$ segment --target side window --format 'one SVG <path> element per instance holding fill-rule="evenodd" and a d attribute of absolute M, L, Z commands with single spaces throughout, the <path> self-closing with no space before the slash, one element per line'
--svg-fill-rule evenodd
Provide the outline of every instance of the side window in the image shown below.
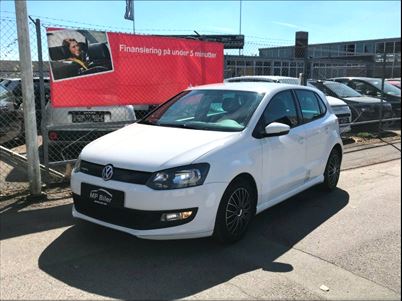
<path fill-rule="evenodd" d="M 296 94 L 299 101 L 300 106 L 304 123 L 306 123 L 318 118 L 322 116 L 322 115 L 319 103 L 317 98 L 316 97 L 314 92 L 305 90 L 295 90 Z"/>
<path fill-rule="evenodd" d="M 351 81 L 350 81 L 348 85 L 350 87 L 358 92 L 362 94 L 366 94 L 364 92 L 366 89 L 365 84 L 361 82 Z"/>
<path fill-rule="evenodd" d="M 355 87 L 351 87 L 354 89 L 358 92 L 364 95 L 377 96 L 377 92 L 375 88 L 369 84 L 359 81 L 352 81 L 353 84 L 354 82 Z"/>
<path fill-rule="evenodd" d="M 327 111 L 327 108 L 324 103 L 320 96 L 317 94 L 313 94 L 316 96 L 320 109 L 322 115 L 325 115 Z"/>
<path fill-rule="evenodd" d="M 291 90 L 288 91 L 280 92 L 272 98 L 268 105 L 263 114 L 265 125 L 267 125 L 273 122 L 278 122 L 286 124 L 290 126 L 290 127 L 294 127 L 298 125 L 298 116 L 293 96 Z"/>

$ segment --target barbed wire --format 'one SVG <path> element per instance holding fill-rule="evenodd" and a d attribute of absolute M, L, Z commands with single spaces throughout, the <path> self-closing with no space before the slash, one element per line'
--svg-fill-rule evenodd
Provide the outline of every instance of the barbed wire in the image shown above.
<path fill-rule="evenodd" d="M 65 27 L 67 26 L 71 28 L 76 27 L 87 27 L 84 29 L 98 30 L 100 29 L 109 31 L 127 33 L 132 33 L 132 28 L 128 27 L 124 27 L 104 25 L 89 23 L 78 21 L 56 18 L 34 15 L 30 15 L 30 17 L 40 19 L 43 26 L 54 26 Z M 260 43 L 260 45 L 269 45 L 260 41 L 265 41 L 270 43 L 272 45 L 283 45 L 283 46 L 291 44 L 294 41 L 285 39 L 271 38 L 262 37 L 251 35 L 245 35 L 247 38 L 256 39 L 255 44 Z M 147 28 L 144 29 L 140 28 L 137 29 L 137 33 L 143 34 L 155 32 L 166 32 L 185 33 L 183 34 L 189 33 L 193 34 L 194 29 L 189 29 Z M 215 31 L 199 29 L 197 27 L 196 31 L 200 33 L 211 34 L 228 34 L 225 32 Z M 2 16 L 2 19 L 15 20 L 15 17 Z M 0 13 L 7 13 L 11 15 L 15 15 L 15 12 L 5 11 L 0 11 Z M 249 41 L 253 43 L 253 40 Z"/>
<path fill-rule="evenodd" d="M 287 59 L 289 55 L 282 52 L 283 51 L 294 51 L 294 45 L 289 45 L 290 40 L 280 39 L 269 39 L 252 35 L 245 37 L 245 45 L 240 55 L 245 56 L 258 56 L 275 59 Z M 99 30 L 120 33 L 132 33 L 132 29 L 130 28 L 111 26 L 107 26 L 63 19 L 59 19 L 34 15 L 31 15 L 32 18 L 39 18 L 43 28 L 50 27 L 55 27 L 92 30 Z M 348 49 L 342 49 L 340 46 L 338 49 L 334 49 L 329 46 L 313 45 L 309 45 L 308 50 L 310 55 L 314 57 L 314 59 L 320 59 L 342 57 L 348 56 L 352 57 L 357 55 L 360 56 L 368 56 L 379 55 L 375 51 L 369 52 L 348 51 Z M 151 34 L 144 31 L 153 32 L 189 32 L 189 29 L 178 30 L 174 29 L 147 29 L 137 34 Z M 12 41 L 2 47 L 2 55 L 8 56 L 12 51 L 17 40 L 16 38 L 11 40 Z M 15 22 L 14 12 L 6 11 L 0 11 L 2 14 L 1 21 Z M 232 50 L 225 50 L 225 53 L 230 54 L 234 53 Z M 387 54 L 392 56 L 396 56 L 394 59 L 398 60 L 398 54 Z M 11 15 L 12 16 L 4 16 L 3 13 Z M 71 23 L 69 24 L 63 24 L 62 22 Z M 208 33 L 213 31 L 204 31 Z M 344 46 L 347 47 L 346 43 Z"/>

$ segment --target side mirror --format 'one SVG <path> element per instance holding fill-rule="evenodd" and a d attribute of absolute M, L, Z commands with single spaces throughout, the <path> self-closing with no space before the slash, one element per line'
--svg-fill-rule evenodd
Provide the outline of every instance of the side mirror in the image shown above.
<path fill-rule="evenodd" d="M 271 123 L 265 127 L 265 136 L 268 137 L 279 136 L 288 134 L 290 130 L 290 126 L 282 123 L 276 122 L 272 122 L 274 123 Z"/>

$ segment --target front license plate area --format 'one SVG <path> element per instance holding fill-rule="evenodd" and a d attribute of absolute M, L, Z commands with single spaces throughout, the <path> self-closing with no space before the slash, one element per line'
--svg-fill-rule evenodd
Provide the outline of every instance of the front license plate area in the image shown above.
<path fill-rule="evenodd" d="M 123 191 L 116 190 L 102 187 L 89 184 L 85 183 L 81 183 L 81 196 L 89 202 L 100 206 L 109 207 L 116 207 L 120 208 L 124 207 L 124 197 L 125 195 Z"/>

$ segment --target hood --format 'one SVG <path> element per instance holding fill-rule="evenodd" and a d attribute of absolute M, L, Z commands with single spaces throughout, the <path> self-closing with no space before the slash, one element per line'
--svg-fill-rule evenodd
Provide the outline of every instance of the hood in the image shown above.
<path fill-rule="evenodd" d="M 365 104 L 377 104 L 381 103 L 381 101 L 380 99 L 366 96 L 363 96 L 359 97 L 348 97 L 343 99 L 346 101 L 351 101 L 360 103 Z M 385 104 L 388 101 L 384 101 Z"/>
<path fill-rule="evenodd" d="M 346 106 L 347 104 L 343 101 L 341 99 L 330 96 L 326 96 L 327 99 L 330 106 Z"/>
<path fill-rule="evenodd" d="M 173 167 L 189 164 L 201 156 L 210 151 L 225 144 L 230 143 L 242 134 L 238 132 L 230 132 L 208 131 L 146 125 L 136 123 L 104 136 L 92 142 L 85 147 L 81 154 L 81 159 L 87 161 L 103 165 L 110 164 L 120 168 L 151 172 Z"/>

